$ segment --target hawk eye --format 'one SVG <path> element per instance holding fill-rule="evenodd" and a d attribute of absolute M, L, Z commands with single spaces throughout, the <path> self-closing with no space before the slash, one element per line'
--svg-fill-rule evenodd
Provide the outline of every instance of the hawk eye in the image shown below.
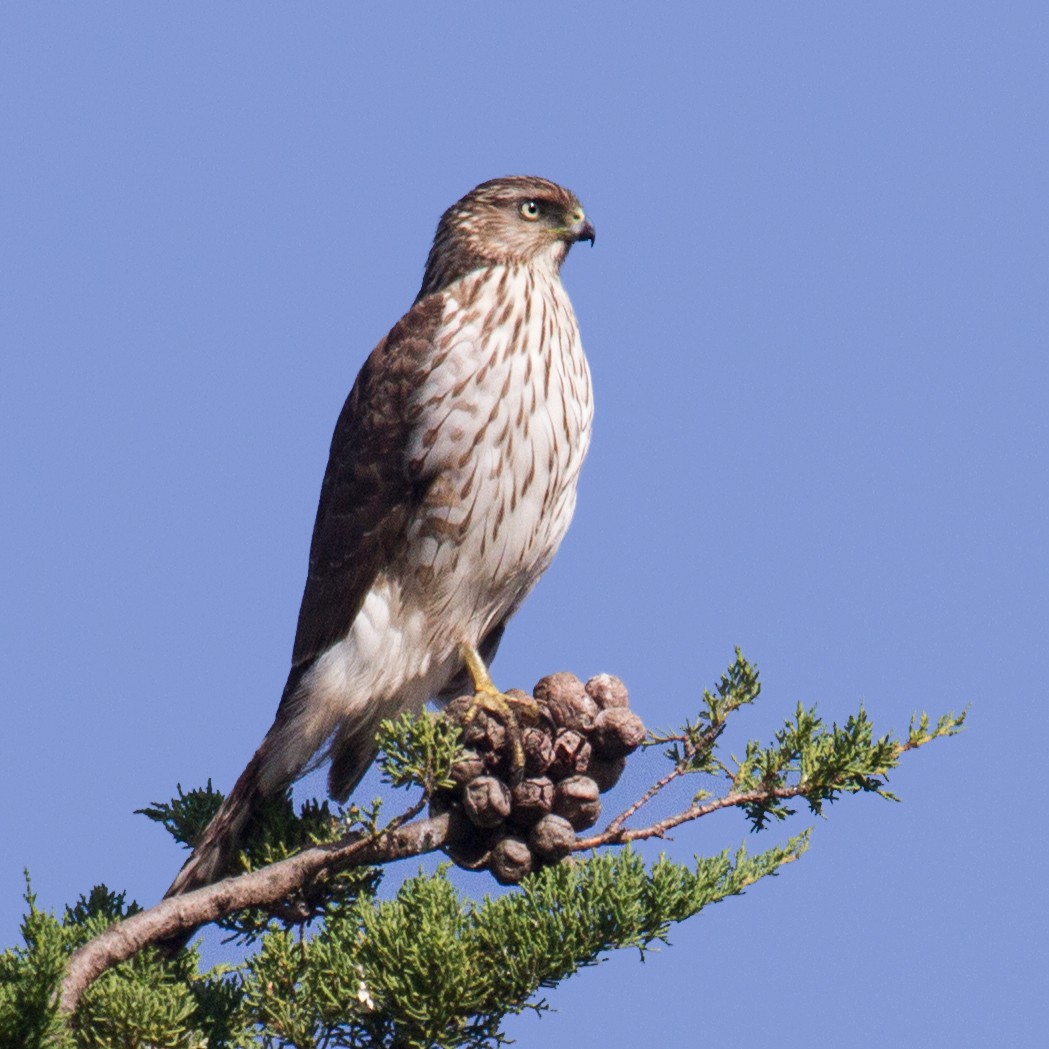
<path fill-rule="evenodd" d="M 540 215 L 540 208 L 538 203 L 534 200 L 527 200 L 520 205 L 519 211 L 523 218 L 530 221 L 537 221 Z"/>

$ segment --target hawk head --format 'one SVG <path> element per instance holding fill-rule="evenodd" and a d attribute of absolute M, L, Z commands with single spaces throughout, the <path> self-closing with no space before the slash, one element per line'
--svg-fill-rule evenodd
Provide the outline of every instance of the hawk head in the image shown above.
<path fill-rule="evenodd" d="M 564 187 L 536 176 L 511 176 L 483 182 L 446 211 L 440 220 L 427 263 L 419 298 L 440 290 L 473 270 L 500 264 L 537 264 L 558 271 L 573 243 L 584 239 L 594 243 L 595 233 L 577 197 Z"/>

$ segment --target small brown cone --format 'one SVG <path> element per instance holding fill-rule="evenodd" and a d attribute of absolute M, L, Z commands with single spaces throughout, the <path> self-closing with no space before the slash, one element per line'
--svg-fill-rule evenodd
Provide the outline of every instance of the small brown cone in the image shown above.
<path fill-rule="evenodd" d="M 499 882 L 504 885 L 517 884 L 533 869 L 533 854 L 523 839 L 513 836 L 506 836 L 496 843 L 491 851 L 488 862 L 488 868 Z"/>
<path fill-rule="evenodd" d="M 630 710 L 619 708 L 612 708 L 601 711 L 596 720 L 591 737 L 593 748 L 603 758 L 612 759 L 622 757 L 636 750 L 645 737 L 646 731 L 643 723 L 639 717 Z"/>
<path fill-rule="evenodd" d="M 472 823 L 477 827 L 488 828 L 498 826 L 509 816 L 511 809 L 511 796 L 509 788 L 500 780 L 493 776 L 480 776 L 466 784 L 463 793 L 463 808 Z"/>
<path fill-rule="evenodd" d="M 569 855 L 576 840 L 576 835 L 569 821 L 560 816 L 549 814 L 536 823 L 529 833 L 528 840 L 529 845 L 537 857 L 546 862 L 555 862 Z"/>
<path fill-rule="evenodd" d="M 629 696 L 626 686 L 619 678 L 609 674 L 599 674 L 589 679 L 585 686 L 586 692 L 597 704 L 601 709 L 620 708 L 629 708 Z"/>
<path fill-rule="evenodd" d="M 593 826 L 599 818 L 601 809 L 598 785 L 594 780 L 587 776 L 578 775 L 567 778 L 556 785 L 553 812 L 567 819 L 575 830 L 581 830 Z"/>
<path fill-rule="evenodd" d="M 511 817 L 514 822 L 522 826 L 530 826 L 552 810 L 555 794 L 555 786 L 549 778 L 544 776 L 525 779 L 512 789 L 512 808 Z"/>

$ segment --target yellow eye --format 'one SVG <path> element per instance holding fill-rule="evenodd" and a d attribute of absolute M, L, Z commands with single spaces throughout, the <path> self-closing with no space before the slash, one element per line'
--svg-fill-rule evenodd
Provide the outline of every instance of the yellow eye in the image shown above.
<path fill-rule="evenodd" d="M 528 200 L 521 204 L 519 210 L 523 218 L 530 221 L 537 221 L 540 215 L 540 208 L 537 202 L 533 200 Z"/>

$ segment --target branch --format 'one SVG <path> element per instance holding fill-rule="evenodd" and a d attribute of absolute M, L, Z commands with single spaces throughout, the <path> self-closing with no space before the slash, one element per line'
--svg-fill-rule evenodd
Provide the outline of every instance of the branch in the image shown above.
<path fill-rule="evenodd" d="M 635 802 L 611 821 L 603 831 L 585 838 L 577 838 L 572 852 L 612 845 L 624 845 L 630 842 L 656 837 L 663 838 L 669 830 L 717 811 L 734 807 L 758 806 L 771 801 L 781 801 L 796 797 L 822 797 L 828 789 L 839 790 L 848 789 L 844 782 L 834 783 L 812 780 L 790 786 L 769 786 L 729 794 L 702 804 L 695 803 L 680 812 L 642 828 L 624 828 L 623 823 L 671 782 L 688 771 L 686 758 L 652 786 Z M 936 731 L 913 731 L 908 741 L 892 743 L 889 763 L 875 772 L 884 776 L 902 754 L 923 746 L 942 735 L 953 734 L 952 725 L 962 719 L 944 718 Z"/>
<path fill-rule="evenodd" d="M 682 755 L 671 770 L 648 788 L 648 790 L 611 821 L 605 832 L 614 835 L 608 840 L 611 842 L 624 823 L 651 801 L 675 780 L 689 773 L 697 770 L 692 767 L 696 755 L 701 752 L 710 752 L 724 729 L 726 723 L 722 722 L 711 725 L 694 739 L 686 734 L 680 734 L 653 736 L 645 743 L 646 747 L 673 741 L 682 747 Z"/>
<path fill-rule="evenodd" d="M 59 1009 L 71 1015 L 85 989 L 106 970 L 125 961 L 147 946 L 226 916 L 241 909 L 275 904 L 323 875 L 370 864 L 382 864 L 435 851 L 456 837 L 453 816 L 448 813 L 404 824 L 421 808 L 421 803 L 398 820 L 401 825 L 385 829 L 375 836 L 363 837 L 356 833 L 333 844 L 313 847 L 287 859 L 252 872 L 227 879 L 180 896 L 171 897 L 112 926 L 73 953 L 60 989 Z"/>
<path fill-rule="evenodd" d="M 87 987 L 108 969 L 127 960 L 147 946 L 250 907 L 273 906 L 322 876 L 355 867 L 390 862 L 435 851 L 462 838 L 464 828 L 453 812 L 405 823 L 421 809 L 421 802 L 377 835 L 363 838 L 359 833 L 332 844 L 309 848 L 285 860 L 169 899 L 115 924 L 72 954 L 61 988 L 59 1006 L 61 1011 L 71 1015 Z M 816 788 L 807 786 L 772 790 L 757 790 L 728 795 L 704 805 L 695 805 L 644 828 L 623 828 L 619 817 L 602 833 L 576 840 L 572 852 L 664 836 L 668 830 L 719 810 L 802 795 Z"/>
<path fill-rule="evenodd" d="M 757 831 L 770 815 L 780 820 L 790 813 L 781 802 L 803 796 L 815 812 L 842 792 L 874 791 L 888 798 L 883 779 L 903 753 L 959 731 L 966 715 L 944 715 L 933 727 L 925 714 L 913 720 L 906 740 L 875 739 L 863 708 L 842 727 L 826 728 L 813 711 L 801 707 L 766 749 L 751 741 L 733 773 L 712 753 L 727 715 L 757 695 L 756 673 L 737 652 L 737 662 L 718 685 L 718 696 L 705 692 L 708 712 L 679 734 L 649 738 L 647 745 L 670 741 L 674 767 L 598 833 L 577 839 L 574 830 L 592 825 L 599 811 L 598 793 L 609 788 L 622 772 L 626 754 L 641 744 L 645 727 L 627 707 L 625 686 L 604 674 L 584 684 L 567 673 L 542 679 L 534 692 L 548 723 L 514 735 L 494 717 L 475 715 L 457 723 L 431 717 L 384 724 L 378 740 L 384 770 L 390 782 L 422 786 L 423 798 L 379 832 L 355 832 L 333 843 L 312 847 L 284 860 L 159 903 L 114 925 L 73 953 L 60 990 L 59 1009 L 69 1017 L 92 980 L 147 947 L 249 907 L 270 907 L 344 869 L 387 863 L 445 848 L 455 862 L 468 869 L 488 868 L 503 884 L 519 882 L 529 871 L 556 862 L 568 853 L 665 836 L 671 829 L 721 810 L 743 808 Z M 688 772 L 712 772 L 728 779 L 728 792 L 720 798 L 696 798 L 683 810 L 643 827 L 625 827 L 626 822 L 670 784 Z M 415 819 L 429 800 L 437 815 Z M 533 779 L 521 781 L 521 773 L 532 771 Z M 548 834 L 535 836 L 546 822 Z"/>
<path fill-rule="evenodd" d="M 625 828 L 621 825 L 624 817 L 617 817 L 604 831 L 586 838 L 578 838 L 573 848 L 573 852 L 610 845 L 623 845 L 633 841 L 665 836 L 666 832 L 676 827 L 723 809 L 758 804 L 772 800 L 782 800 L 814 793 L 819 789 L 816 785 L 799 785 L 794 787 L 755 790 L 727 795 L 702 805 L 694 805 L 671 816 L 643 828 Z"/>

